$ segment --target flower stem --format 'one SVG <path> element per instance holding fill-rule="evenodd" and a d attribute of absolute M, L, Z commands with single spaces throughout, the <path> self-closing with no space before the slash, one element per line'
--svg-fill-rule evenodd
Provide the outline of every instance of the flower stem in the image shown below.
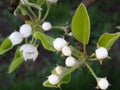
<path fill-rule="evenodd" d="M 88 63 L 86 62 L 85 64 L 86 66 L 89 70 L 95 79 L 97 80 L 97 76 L 96 75 Z"/>
<path fill-rule="evenodd" d="M 41 23 L 44 22 L 44 21 L 47 17 L 49 13 L 50 9 L 50 5 L 48 3 L 47 5 L 47 10 L 42 20 L 41 19 Z"/>
<path fill-rule="evenodd" d="M 98 61 L 98 59 L 96 58 L 90 58 L 87 60 L 92 61 Z"/>

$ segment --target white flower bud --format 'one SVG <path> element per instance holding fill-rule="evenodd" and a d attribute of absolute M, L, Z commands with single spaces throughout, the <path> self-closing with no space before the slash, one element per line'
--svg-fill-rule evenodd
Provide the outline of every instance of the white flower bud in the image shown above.
<path fill-rule="evenodd" d="M 107 79 L 105 78 L 101 78 L 98 82 L 98 87 L 103 90 L 107 89 L 109 85 L 109 83 Z"/>
<path fill-rule="evenodd" d="M 22 35 L 18 32 L 16 31 L 12 33 L 9 37 L 10 41 L 11 41 L 13 46 L 18 44 L 22 42 L 23 40 Z"/>
<path fill-rule="evenodd" d="M 26 61 L 32 59 L 34 62 L 35 60 L 38 56 L 38 52 L 36 47 L 30 44 L 25 44 L 21 46 L 20 51 L 23 51 L 23 56 L 25 60 Z"/>
<path fill-rule="evenodd" d="M 52 27 L 52 26 L 50 22 L 45 22 L 42 24 L 42 28 L 44 31 L 48 31 L 53 28 Z"/>
<path fill-rule="evenodd" d="M 71 31 L 69 34 L 68 32 L 68 36 L 71 36 L 72 38 L 73 35 Z"/>
<path fill-rule="evenodd" d="M 46 0 L 50 3 L 57 3 L 58 0 Z"/>
<path fill-rule="evenodd" d="M 49 83 L 53 85 L 55 85 L 59 83 L 60 81 L 60 79 L 58 75 L 54 74 L 53 74 L 49 76 L 48 79 Z"/>
<path fill-rule="evenodd" d="M 95 50 L 96 56 L 98 59 L 103 59 L 107 57 L 108 56 L 108 52 L 106 48 L 102 47 L 99 48 Z"/>
<path fill-rule="evenodd" d="M 72 51 L 71 51 L 70 47 L 66 46 L 65 45 L 62 49 L 62 53 L 66 56 L 71 56 Z"/>
<path fill-rule="evenodd" d="M 69 56 L 68 58 L 67 56 L 65 63 L 67 67 L 71 67 L 75 66 L 77 62 L 75 58 L 71 56 Z"/>
<path fill-rule="evenodd" d="M 53 45 L 54 47 L 57 51 L 61 51 L 62 47 L 66 46 L 67 44 L 67 42 L 62 38 L 57 38 L 53 41 Z"/>
<path fill-rule="evenodd" d="M 23 24 L 20 28 L 20 30 L 19 30 L 21 34 L 22 34 L 24 38 L 29 37 L 32 33 L 32 28 L 30 24 Z"/>
<path fill-rule="evenodd" d="M 61 75 L 63 71 L 62 67 L 61 66 L 57 66 L 55 69 L 56 74 Z"/>

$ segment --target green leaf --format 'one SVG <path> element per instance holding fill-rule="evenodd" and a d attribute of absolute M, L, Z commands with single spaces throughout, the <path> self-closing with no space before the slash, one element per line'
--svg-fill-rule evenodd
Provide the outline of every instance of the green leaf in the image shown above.
<path fill-rule="evenodd" d="M 103 36 L 102 34 L 98 41 L 98 45 L 101 47 L 104 47 L 108 49 L 111 48 L 111 47 L 120 36 L 119 33 L 112 34 L 108 33 L 104 33 Z"/>
<path fill-rule="evenodd" d="M 44 83 L 43 81 L 43 86 L 45 87 L 58 88 L 60 87 L 58 85 L 54 85 L 50 84 L 48 80 L 47 79 Z"/>
<path fill-rule="evenodd" d="M 35 32 L 33 36 L 37 39 L 40 39 L 44 48 L 51 51 L 55 51 L 54 46 L 53 48 L 53 44 L 54 38 L 51 37 L 40 32 Z"/>
<path fill-rule="evenodd" d="M 8 73 L 12 73 L 17 67 L 19 67 L 24 60 L 24 58 L 22 56 L 20 50 L 19 52 L 19 47 L 16 51 L 15 56 L 9 67 L 8 72 Z"/>
<path fill-rule="evenodd" d="M 79 41 L 85 45 L 88 44 L 90 35 L 90 22 L 89 18 L 85 5 L 81 3 L 77 9 L 74 16 L 72 20 L 72 32 L 74 37 Z"/>
<path fill-rule="evenodd" d="M 37 0 L 37 4 L 41 6 L 45 3 L 45 0 Z"/>
<path fill-rule="evenodd" d="M 63 77 L 60 83 L 61 84 L 65 83 L 69 83 L 69 82 L 71 79 L 71 73 Z"/>
<path fill-rule="evenodd" d="M 6 38 L 3 42 L 0 47 L 0 55 L 4 54 L 5 53 L 11 49 L 13 48 L 12 44 L 9 38 Z"/>

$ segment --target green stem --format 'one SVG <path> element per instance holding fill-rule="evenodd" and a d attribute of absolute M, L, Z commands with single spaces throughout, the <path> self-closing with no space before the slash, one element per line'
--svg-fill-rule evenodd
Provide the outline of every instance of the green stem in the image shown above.
<path fill-rule="evenodd" d="M 37 16 L 36 15 L 30 7 L 28 7 L 28 9 L 35 18 L 37 18 Z"/>
<path fill-rule="evenodd" d="M 86 62 L 85 64 L 86 66 L 89 70 L 95 79 L 97 80 L 97 76 L 96 75 L 88 63 Z"/>
<path fill-rule="evenodd" d="M 98 59 L 96 58 L 88 58 L 89 61 L 98 61 Z"/>
<path fill-rule="evenodd" d="M 41 16 L 41 10 L 38 10 L 38 20 L 40 20 Z"/>
<path fill-rule="evenodd" d="M 50 5 L 47 4 L 47 10 L 42 20 L 41 19 L 41 23 L 44 22 L 44 21 L 47 17 L 49 13 L 50 9 Z"/>
<path fill-rule="evenodd" d="M 73 67 L 69 68 L 65 68 L 67 69 L 63 71 L 66 72 L 62 75 L 65 76 L 71 73 L 77 69 L 78 68 L 79 68 L 80 63 L 78 63 Z"/>
<path fill-rule="evenodd" d="M 84 43 L 84 53 L 86 56 L 86 45 Z"/>
<path fill-rule="evenodd" d="M 25 38 L 25 43 L 28 44 L 28 38 Z"/>

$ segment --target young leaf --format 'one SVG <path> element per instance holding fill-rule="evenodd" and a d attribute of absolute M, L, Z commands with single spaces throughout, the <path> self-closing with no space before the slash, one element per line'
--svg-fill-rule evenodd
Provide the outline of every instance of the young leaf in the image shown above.
<path fill-rule="evenodd" d="M 65 83 L 69 83 L 69 82 L 71 79 L 71 73 L 63 77 L 60 83 L 62 84 Z"/>
<path fill-rule="evenodd" d="M 13 48 L 12 44 L 9 38 L 6 38 L 3 42 L 0 47 L 0 55 L 4 54 L 5 53 L 11 49 Z"/>
<path fill-rule="evenodd" d="M 19 52 L 19 47 L 16 51 L 15 56 L 12 62 L 9 67 L 8 72 L 8 73 L 12 73 L 16 68 L 20 66 L 20 65 L 24 60 L 24 58 L 22 56 L 20 50 Z"/>
<path fill-rule="evenodd" d="M 79 41 L 85 45 L 88 44 L 90 35 L 90 22 L 88 14 L 86 8 L 84 4 L 80 4 L 76 11 L 74 16 L 72 20 L 72 32 L 74 37 Z"/>
<path fill-rule="evenodd" d="M 59 88 L 58 85 L 54 85 L 50 84 L 48 80 L 47 79 L 44 83 L 43 81 L 43 86 L 45 87 L 58 88 Z"/>
<path fill-rule="evenodd" d="M 45 49 L 52 51 L 56 51 L 55 50 L 53 46 L 53 42 L 54 38 L 51 37 L 40 32 L 35 32 L 33 36 L 37 39 L 40 39 L 42 43 L 42 45 L 43 45 Z"/>
<path fill-rule="evenodd" d="M 98 43 L 99 46 L 104 47 L 108 49 L 111 48 L 111 47 L 120 36 L 119 33 L 112 34 L 108 33 L 105 33 L 99 38 Z"/>

